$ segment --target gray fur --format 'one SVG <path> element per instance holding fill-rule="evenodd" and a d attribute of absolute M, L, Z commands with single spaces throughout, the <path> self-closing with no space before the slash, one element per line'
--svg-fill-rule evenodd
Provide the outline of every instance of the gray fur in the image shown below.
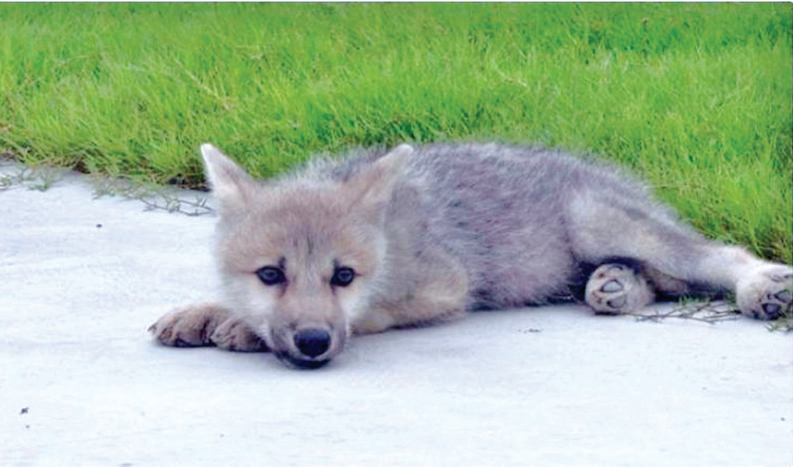
<path fill-rule="evenodd" d="M 618 256 L 617 252 L 593 251 L 575 243 L 575 234 L 568 231 L 574 223 L 570 206 L 575 197 L 594 194 L 605 202 L 618 207 L 631 217 L 653 225 L 660 236 L 667 238 L 670 245 L 703 243 L 702 237 L 679 221 L 671 211 L 653 200 L 644 186 L 616 168 L 600 162 L 589 161 L 546 149 L 491 144 L 445 145 L 437 144 L 417 147 L 399 178 L 387 215 L 387 224 L 410 225 L 421 219 L 418 231 L 409 234 L 415 241 L 414 250 L 419 251 L 429 245 L 442 248 L 462 261 L 470 280 L 469 308 L 501 308 L 541 303 L 571 296 L 570 287 L 579 275 L 581 263 L 599 264 L 606 258 Z M 345 180 L 387 151 L 358 153 L 343 161 L 325 160 L 309 167 L 303 175 L 311 178 Z M 621 226 L 612 226 L 614 235 L 620 235 Z M 412 251 L 399 251 L 395 255 L 410 255 Z"/>
<path fill-rule="evenodd" d="M 676 296 L 694 290 L 733 291 L 742 313 L 767 320 L 792 311 L 793 268 L 758 259 L 741 248 L 710 241 L 679 220 L 673 211 L 654 200 L 646 186 L 614 166 L 589 158 L 581 158 L 546 149 L 496 144 L 435 144 L 412 148 L 404 144 L 393 150 L 361 150 L 343 159 L 317 158 L 299 170 L 269 182 L 256 182 L 212 145 L 202 146 L 206 169 L 220 208 L 217 255 L 227 294 L 222 305 L 206 304 L 175 310 L 150 327 L 159 340 L 168 345 L 214 345 L 237 350 L 272 350 L 286 362 L 309 369 L 322 365 L 340 352 L 349 335 L 449 320 L 477 308 L 505 308 L 573 299 L 576 294 L 597 313 L 628 313 L 644 307 L 660 295 Z M 340 287 L 330 279 L 340 267 L 355 270 L 355 280 Z M 274 285 L 256 277 L 260 268 L 281 270 L 284 280 Z"/>

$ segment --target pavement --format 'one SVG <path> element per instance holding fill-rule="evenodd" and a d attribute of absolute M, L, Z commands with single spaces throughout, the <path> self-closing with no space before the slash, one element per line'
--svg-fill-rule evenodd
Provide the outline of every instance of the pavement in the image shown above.
<path fill-rule="evenodd" d="M 96 198 L 86 176 L 65 173 L 45 191 L 31 189 L 32 181 L 0 188 L 0 465 L 64 466 L 293 465 L 521 465 L 740 465 L 793 466 L 793 335 L 769 331 L 764 323 L 742 318 L 715 324 L 673 317 L 656 323 L 629 317 L 596 317 L 581 306 L 570 305 L 475 313 L 458 322 L 357 338 L 329 365 L 313 372 L 288 369 L 268 354 L 231 353 L 212 348 L 174 349 L 154 344 L 146 328 L 162 314 L 179 305 L 217 298 L 219 285 L 210 251 L 215 218 L 147 210 L 142 202 L 115 196 Z M 0 174 L 15 174 L 20 168 L 5 163 Z M 659 305 L 654 312 L 668 312 L 670 305 Z"/>

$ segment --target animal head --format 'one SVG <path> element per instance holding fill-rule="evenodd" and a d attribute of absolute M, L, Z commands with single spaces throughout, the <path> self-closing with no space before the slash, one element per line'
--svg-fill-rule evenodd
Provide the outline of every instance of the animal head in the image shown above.
<path fill-rule="evenodd" d="M 267 344 L 280 359 L 300 368 L 316 368 L 326 363 L 343 349 L 351 329 L 351 323 L 366 310 L 369 298 L 377 288 L 386 263 L 386 238 L 383 226 L 385 208 L 404 160 L 413 150 L 404 144 L 343 180 L 329 178 L 293 177 L 270 183 L 254 180 L 241 168 L 212 145 L 206 144 L 201 147 L 207 176 L 218 203 L 217 257 L 227 303 Z"/>

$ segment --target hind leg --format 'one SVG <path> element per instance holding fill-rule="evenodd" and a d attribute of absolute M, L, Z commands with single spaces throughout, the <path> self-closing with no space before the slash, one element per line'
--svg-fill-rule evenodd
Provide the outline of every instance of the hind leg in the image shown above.
<path fill-rule="evenodd" d="M 793 268 L 787 265 L 774 263 L 759 259 L 739 247 L 728 246 L 715 242 L 708 242 L 695 249 L 694 260 L 689 264 L 681 260 L 682 267 L 669 267 L 670 275 L 692 282 L 699 282 L 734 292 L 738 307 L 744 315 L 759 319 L 775 319 L 781 316 L 790 316 L 793 312 Z"/>
<path fill-rule="evenodd" d="M 734 292 L 741 312 L 748 316 L 761 319 L 772 319 L 793 312 L 793 270 L 790 266 L 768 262 L 755 257 L 740 247 L 730 246 L 708 240 L 676 221 L 674 217 L 648 200 L 633 199 L 592 192 L 583 192 L 571 203 L 568 221 L 575 254 L 584 261 L 596 264 L 604 262 L 609 257 L 633 258 L 649 270 L 653 270 L 676 281 L 711 290 L 725 290 Z M 600 285 L 608 290 L 617 288 L 608 280 Z M 592 288 L 601 291 L 593 282 Z"/>
<path fill-rule="evenodd" d="M 607 263 L 597 268 L 590 277 L 586 285 L 585 298 L 587 304 L 599 314 L 621 314 L 636 311 L 653 302 L 654 298 L 654 293 L 646 278 L 636 269 L 620 263 Z"/>

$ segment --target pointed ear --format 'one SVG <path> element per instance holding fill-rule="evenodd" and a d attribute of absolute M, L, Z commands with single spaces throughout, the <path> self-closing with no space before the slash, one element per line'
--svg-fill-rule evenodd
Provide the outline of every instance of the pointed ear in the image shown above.
<path fill-rule="evenodd" d="M 407 144 L 402 144 L 377 160 L 371 166 L 355 176 L 348 182 L 356 197 L 355 205 L 366 210 L 373 210 L 378 213 L 381 207 L 390 200 L 395 185 L 407 160 L 414 152 L 414 148 Z"/>
<path fill-rule="evenodd" d="M 201 145 L 201 151 L 204 163 L 205 172 L 209 182 L 213 195 L 219 202 L 221 215 L 235 212 L 244 207 L 250 197 L 252 189 L 255 185 L 255 181 L 240 167 L 213 145 L 207 143 Z"/>

